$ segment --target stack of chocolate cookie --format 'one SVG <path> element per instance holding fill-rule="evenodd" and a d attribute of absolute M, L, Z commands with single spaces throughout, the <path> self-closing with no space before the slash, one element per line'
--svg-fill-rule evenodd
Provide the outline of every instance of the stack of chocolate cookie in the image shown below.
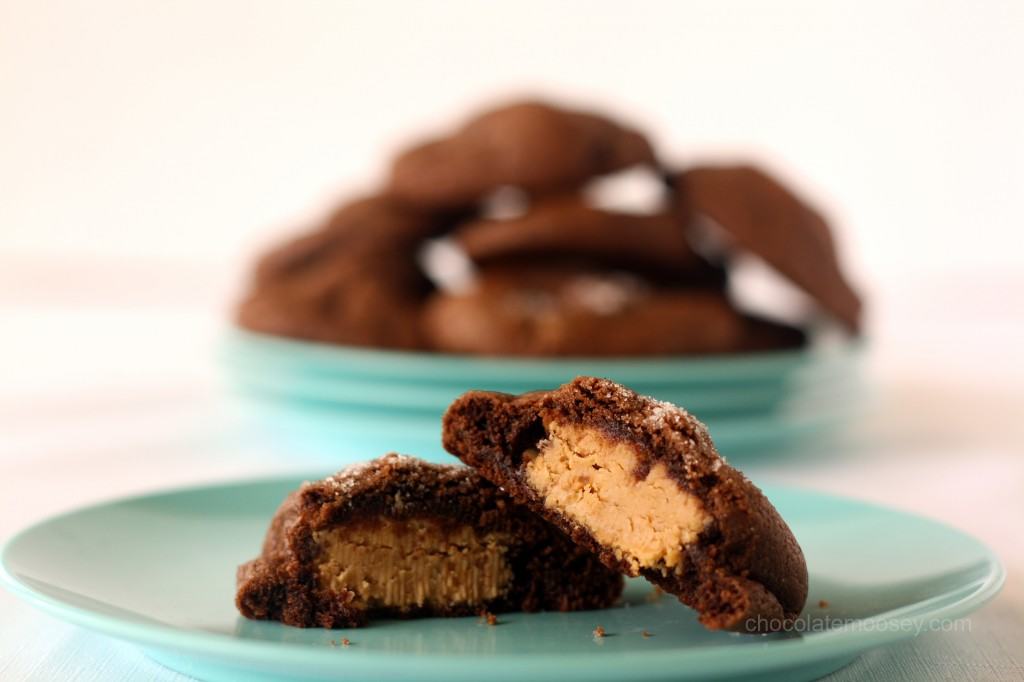
<path fill-rule="evenodd" d="M 745 251 L 759 256 L 808 294 L 821 309 L 855 333 L 860 327 L 861 302 L 841 273 L 830 229 L 821 215 L 764 172 L 750 167 L 703 167 L 675 170 L 660 162 L 645 136 L 600 114 L 560 108 L 543 102 L 521 102 L 476 115 L 446 137 L 425 142 L 400 154 L 393 162 L 388 182 L 379 194 L 345 204 L 316 229 L 271 251 L 257 265 L 250 290 L 239 308 L 238 321 L 245 328 L 270 334 L 339 344 L 496 355 L 565 356 L 619 356 L 724 353 L 800 346 L 805 340 L 801 330 L 740 311 L 727 293 L 728 267 L 734 254 Z M 648 167 L 665 187 L 659 204 L 644 214 L 613 211 L 594 205 L 586 190 L 594 179 L 632 167 Z M 424 247 L 442 237 L 472 263 L 472 278 L 458 287 L 441 286 L 445 273 L 426 272 L 421 264 Z M 713 257 L 694 248 L 699 225 L 713 224 L 726 247 Z M 515 196 L 515 208 L 495 211 L 495 196 Z"/>

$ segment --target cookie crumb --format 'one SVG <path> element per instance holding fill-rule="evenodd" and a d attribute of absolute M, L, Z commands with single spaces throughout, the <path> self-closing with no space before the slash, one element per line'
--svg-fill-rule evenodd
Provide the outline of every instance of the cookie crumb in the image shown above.
<path fill-rule="evenodd" d="M 649 638 L 653 635 L 648 630 L 644 629 L 641 634 L 643 638 Z"/>
<path fill-rule="evenodd" d="M 827 600 L 821 599 L 818 603 L 819 608 L 828 608 L 830 604 Z"/>
<path fill-rule="evenodd" d="M 602 626 L 598 625 L 593 631 L 593 636 L 596 638 L 603 638 L 606 634 L 605 630 Z"/>
<path fill-rule="evenodd" d="M 340 641 L 344 647 L 349 647 L 351 643 L 349 639 L 348 638 L 344 638 Z"/>
<path fill-rule="evenodd" d="M 664 591 L 661 587 L 657 586 L 653 586 L 653 589 L 646 595 L 645 600 L 646 602 L 651 603 L 658 601 L 664 593 Z"/>

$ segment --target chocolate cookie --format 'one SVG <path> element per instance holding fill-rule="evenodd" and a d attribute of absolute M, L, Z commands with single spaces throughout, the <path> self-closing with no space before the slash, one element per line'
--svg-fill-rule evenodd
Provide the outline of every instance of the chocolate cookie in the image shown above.
<path fill-rule="evenodd" d="M 824 218 L 785 187 L 761 170 L 750 166 L 692 168 L 676 175 L 671 179 L 679 195 L 680 209 L 688 221 L 693 213 L 706 215 L 731 235 L 739 246 L 759 256 L 804 290 L 852 330 L 859 330 L 861 318 L 861 302 L 842 274 L 831 232 Z"/>
<path fill-rule="evenodd" d="M 512 356 L 622 356 L 730 353 L 752 349 L 751 321 L 733 308 L 723 291 L 660 287 L 631 273 L 552 265 L 522 270 L 506 267 L 491 267 L 480 272 L 474 288 L 464 293 L 435 292 L 427 302 L 423 314 L 423 334 L 433 348 L 446 352 Z"/>
<path fill-rule="evenodd" d="M 345 205 L 315 231 L 292 240 L 265 255 L 257 265 L 251 289 L 237 310 L 238 324 L 251 330 L 283 336 L 334 343 L 399 348 L 422 348 L 418 319 L 422 303 L 433 287 L 416 262 L 421 241 L 450 225 L 450 216 L 422 214 L 383 197 L 372 197 Z"/>
<path fill-rule="evenodd" d="M 258 287 L 248 293 L 238 307 L 236 318 L 239 326 L 252 331 L 285 337 L 333 344 L 402 349 L 419 349 L 424 347 L 419 321 L 423 301 L 432 289 L 430 282 L 417 271 L 401 261 L 389 264 L 383 259 L 374 267 L 355 267 L 333 271 L 327 266 L 288 280 Z M 389 272 L 389 278 L 380 276 L 380 270 Z"/>
<path fill-rule="evenodd" d="M 238 568 L 237 608 L 247 618 L 276 620 L 299 627 L 359 627 L 371 617 L 453 616 L 502 611 L 572 610 L 608 607 L 622 591 L 622 575 L 603 566 L 600 561 L 466 467 L 434 464 L 393 454 L 342 471 L 322 481 L 308 484 L 288 496 L 273 518 L 260 557 Z"/>
<path fill-rule="evenodd" d="M 524 214 L 508 219 L 485 219 L 466 223 L 454 230 L 453 238 L 471 260 L 480 265 L 495 263 L 585 260 L 596 266 L 628 269 L 657 276 L 661 279 L 681 283 L 722 287 L 725 273 L 702 260 L 690 246 L 676 216 L 667 213 L 649 214 L 618 213 L 592 208 L 581 196 L 569 194 L 536 201 Z"/>
<path fill-rule="evenodd" d="M 749 352 L 757 352 L 792 349 L 804 346 L 808 339 L 807 334 L 801 329 L 773 320 L 758 315 L 744 314 L 746 331 L 745 329 L 741 350 Z"/>
<path fill-rule="evenodd" d="M 608 380 L 582 377 L 556 390 L 515 396 L 474 390 L 451 404 L 443 419 L 443 443 L 446 449 L 573 538 L 581 546 L 598 553 L 607 566 L 633 576 L 642 575 L 696 610 L 706 628 L 763 633 L 800 614 L 807 595 L 807 570 L 802 552 L 788 527 L 761 491 L 719 456 L 703 424 L 678 407 L 641 396 Z"/>
<path fill-rule="evenodd" d="M 425 206 L 463 206 L 474 203 L 498 187 L 514 185 L 536 195 L 578 186 L 591 177 L 640 164 L 654 164 L 654 154 L 648 142 L 641 134 L 594 113 L 563 109 L 543 102 L 527 101 L 504 106 L 476 116 L 450 136 L 419 145 L 399 155 L 393 162 L 388 191 L 401 200 Z"/>

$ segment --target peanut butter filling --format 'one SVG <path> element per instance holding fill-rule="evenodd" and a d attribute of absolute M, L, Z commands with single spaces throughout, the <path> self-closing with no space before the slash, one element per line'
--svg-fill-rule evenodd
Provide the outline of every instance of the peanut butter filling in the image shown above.
<path fill-rule="evenodd" d="M 557 510 L 588 530 L 599 543 L 613 549 L 615 556 L 628 564 L 632 576 L 642 568 L 658 568 L 665 572 L 681 572 L 684 560 L 683 546 L 695 540 L 709 520 L 699 499 L 681 489 L 678 483 L 669 477 L 666 466 L 661 463 L 654 464 L 645 478 L 638 480 L 635 474 L 639 459 L 633 445 L 612 440 L 596 429 L 553 423 L 545 424 L 549 436 L 526 454 L 526 482 L 540 494 L 546 506 Z"/>
<path fill-rule="evenodd" d="M 505 592 L 513 577 L 505 555 L 508 538 L 499 533 L 480 534 L 470 525 L 447 526 L 434 519 L 384 519 L 369 520 L 314 533 L 314 540 L 320 548 L 320 562 L 317 568 L 321 587 L 332 591 L 353 590 L 356 594 L 356 604 L 367 607 L 447 606 L 478 603 L 499 597 Z"/>

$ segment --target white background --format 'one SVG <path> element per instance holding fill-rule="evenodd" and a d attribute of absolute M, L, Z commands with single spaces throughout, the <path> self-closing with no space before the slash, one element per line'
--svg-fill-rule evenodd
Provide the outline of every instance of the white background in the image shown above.
<path fill-rule="evenodd" d="M 0 2 L 0 217 L 5 251 L 233 262 L 256 240 L 322 207 L 340 193 L 369 186 L 380 176 L 386 153 L 403 141 L 496 94 L 531 92 L 608 105 L 651 129 L 666 156 L 682 163 L 711 154 L 764 158 L 818 196 L 841 222 L 850 260 L 862 279 L 934 267 L 1017 266 L 1021 261 L 1018 237 L 1024 218 L 1019 195 L 1024 183 L 1024 88 L 1022 84 L 1024 6 L 1020 3 L 706 2 L 315 3 L 219 2 L 138 3 Z"/>
<path fill-rule="evenodd" d="M 1024 238 L 1024 3 L 678 2 L 347 3 L 343 2 L 0 2 L 0 537 L 51 512 L 118 494 L 172 484 L 288 468 L 263 453 L 227 453 L 200 437 L 180 435 L 217 413 L 215 342 L 253 250 L 317 215 L 341 196 L 370 189 L 381 177 L 388 152 L 492 97 L 526 92 L 606 107 L 651 130 L 664 156 L 683 164 L 710 157 L 751 158 L 767 163 L 816 198 L 836 221 L 845 261 L 870 303 L 871 377 L 880 400 L 853 456 L 767 468 L 759 475 L 864 497 L 935 516 L 984 538 L 1006 559 L 1011 577 L 1005 595 L 978 616 L 975 637 L 933 635 L 865 663 L 858 673 L 936 679 L 945 675 L 1018 679 L 1024 669 L 1017 645 L 1024 636 L 1020 523 L 1024 518 L 1024 361 Z M 138 655 L 36 615 L 0 593 L 0 679 L 109 678 L 155 674 Z"/>

